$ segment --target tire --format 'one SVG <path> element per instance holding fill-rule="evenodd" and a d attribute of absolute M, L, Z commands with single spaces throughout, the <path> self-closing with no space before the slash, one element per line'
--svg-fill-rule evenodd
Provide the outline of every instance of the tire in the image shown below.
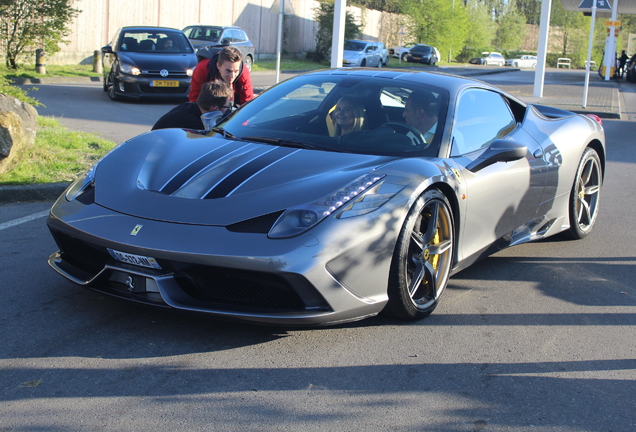
<path fill-rule="evenodd" d="M 366 66 L 366 59 L 364 59 L 361 61 L 361 65 L 359 66 L 364 67 Z"/>
<path fill-rule="evenodd" d="M 111 71 L 108 77 L 108 95 L 111 100 L 115 101 L 120 100 L 120 97 L 117 95 L 116 91 L 116 87 L 117 83 Z"/>
<path fill-rule="evenodd" d="M 437 305 L 448 282 L 454 251 L 454 220 L 450 205 L 445 195 L 436 189 L 430 189 L 419 198 L 409 212 L 398 238 L 392 260 L 389 278 L 388 295 L 389 299 L 385 309 L 386 313 L 400 319 L 411 320 L 421 319 L 431 314 Z"/>
<path fill-rule="evenodd" d="M 513 67 L 519 67 L 519 63 L 518 62 L 514 62 L 513 65 Z"/>
<path fill-rule="evenodd" d="M 401 61 L 407 61 L 408 57 L 407 53 L 403 53 L 401 56 Z"/>
<path fill-rule="evenodd" d="M 380 61 L 378 63 L 377 68 L 381 68 L 383 67 L 383 63 L 381 58 Z"/>
<path fill-rule="evenodd" d="M 598 215 L 600 195 L 602 184 L 602 170 L 600 160 L 597 153 L 594 149 L 588 147 L 583 154 L 577 170 L 576 175 L 570 196 L 569 209 L 569 215 L 570 227 L 565 235 L 573 239 L 581 239 L 586 237 L 592 230 Z"/>
<path fill-rule="evenodd" d="M 248 55 L 246 57 L 245 55 L 244 63 L 245 65 L 251 73 L 253 62 L 252 56 Z"/>

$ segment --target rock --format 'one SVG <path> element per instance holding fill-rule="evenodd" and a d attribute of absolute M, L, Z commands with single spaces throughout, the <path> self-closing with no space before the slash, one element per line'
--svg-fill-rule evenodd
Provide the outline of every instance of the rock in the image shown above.
<path fill-rule="evenodd" d="M 35 141 L 38 114 L 34 107 L 15 98 L 4 94 L 0 94 L 0 174 L 7 172 L 17 161 L 16 156 L 21 153 L 25 153 L 26 149 L 33 146 Z"/>

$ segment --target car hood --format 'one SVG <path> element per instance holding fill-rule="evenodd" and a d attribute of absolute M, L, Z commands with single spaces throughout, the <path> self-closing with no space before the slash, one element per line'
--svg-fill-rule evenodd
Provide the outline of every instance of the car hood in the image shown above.
<path fill-rule="evenodd" d="M 314 201 L 331 194 L 362 175 L 397 158 L 392 157 L 343 153 L 301 149 L 226 139 L 212 132 L 207 136 L 180 129 L 164 129 L 144 134 L 121 145 L 99 162 L 95 172 L 95 202 L 114 211 L 149 219 L 181 223 L 223 226 L 287 209 L 292 206 Z"/>
<path fill-rule="evenodd" d="M 193 53 L 147 53 L 127 52 L 125 53 L 119 52 L 120 61 L 131 64 L 143 71 L 154 71 L 164 69 L 179 71 L 184 71 L 187 69 L 193 69 L 197 63 L 196 55 Z"/>

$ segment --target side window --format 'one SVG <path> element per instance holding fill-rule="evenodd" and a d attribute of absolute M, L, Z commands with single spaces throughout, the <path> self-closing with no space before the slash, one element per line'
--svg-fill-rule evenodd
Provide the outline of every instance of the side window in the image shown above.
<path fill-rule="evenodd" d="M 505 136 L 515 129 L 516 122 L 507 104 L 498 93 L 482 89 L 470 89 L 462 93 L 458 102 L 454 120 L 452 136 L 453 140 L 451 156 L 457 156 L 470 153 L 488 147 L 492 141 Z"/>
<path fill-rule="evenodd" d="M 235 31 L 235 35 L 236 39 L 235 42 L 246 42 L 248 39 L 247 35 L 241 30 L 237 30 Z"/>

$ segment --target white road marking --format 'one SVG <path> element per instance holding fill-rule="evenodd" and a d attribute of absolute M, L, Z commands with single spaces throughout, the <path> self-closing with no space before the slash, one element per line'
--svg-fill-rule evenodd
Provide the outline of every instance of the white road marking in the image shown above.
<path fill-rule="evenodd" d="M 0 230 L 1 230 L 15 226 L 24 223 L 40 218 L 45 217 L 49 215 L 49 210 L 45 210 L 31 215 L 20 218 L 0 224 Z"/>

